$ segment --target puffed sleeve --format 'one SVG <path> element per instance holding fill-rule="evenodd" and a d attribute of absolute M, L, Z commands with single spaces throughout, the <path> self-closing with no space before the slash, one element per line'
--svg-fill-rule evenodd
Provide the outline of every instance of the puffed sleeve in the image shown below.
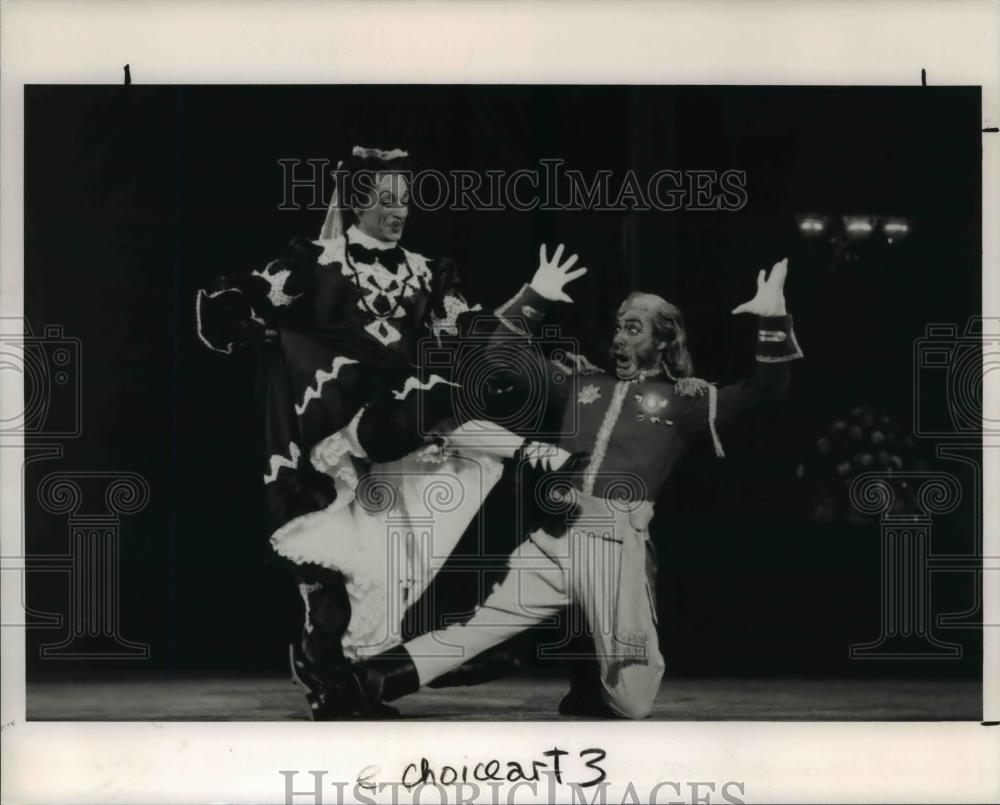
<path fill-rule="evenodd" d="M 266 329 L 288 324 L 311 313 L 315 291 L 317 258 L 323 252 L 319 246 L 303 238 L 295 238 L 278 257 L 263 267 L 249 272 L 236 272 L 218 277 L 209 288 L 197 290 L 195 302 L 196 325 L 198 338 L 212 351 L 230 354 L 235 349 L 253 346 L 263 341 Z"/>
<path fill-rule="evenodd" d="M 460 276 L 456 263 L 449 258 L 443 257 L 433 261 L 431 268 L 432 276 L 428 307 L 429 318 L 427 323 L 432 333 L 440 339 L 443 336 L 456 336 L 463 330 L 474 315 L 482 310 L 480 305 L 470 305 L 460 288 Z"/>

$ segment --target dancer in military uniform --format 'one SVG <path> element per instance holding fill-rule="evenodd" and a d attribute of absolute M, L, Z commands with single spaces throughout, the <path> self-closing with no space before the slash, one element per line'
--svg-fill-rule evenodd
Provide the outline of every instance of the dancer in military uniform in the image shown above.
<path fill-rule="evenodd" d="M 575 355 L 549 366 L 553 375 L 579 374 L 572 399 L 565 394 L 571 383 L 550 383 L 553 400 L 577 426 L 564 429 L 563 448 L 590 452 L 590 465 L 573 479 L 573 511 L 565 527 L 536 529 L 511 555 L 507 575 L 468 622 L 418 637 L 328 679 L 323 696 L 339 699 L 343 708 L 393 700 L 426 684 L 475 655 L 575 605 L 583 609 L 596 649 L 600 680 L 592 695 L 575 688 L 559 708 L 565 714 L 607 714 L 632 719 L 649 715 L 664 669 L 655 623 L 655 586 L 651 583 L 652 553 L 647 527 L 653 515 L 653 501 L 680 456 L 696 439 L 710 439 L 719 457 L 724 455 L 718 428 L 755 403 L 785 396 L 789 381 L 788 362 L 802 357 L 785 308 L 783 289 L 788 260 L 759 275 L 756 297 L 732 311 L 758 315 L 756 375 L 742 382 L 720 388 L 692 376 L 681 311 L 655 294 L 633 293 L 619 306 L 611 355 L 616 366 L 613 376 Z M 498 312 L 497 339 L 528 338 L 553 302 L 568 299 L 562 289 L 576 256 L 560 265 L 561 245 L 551 261 L 542 247 L 540 266 L 531 283 Z"/>

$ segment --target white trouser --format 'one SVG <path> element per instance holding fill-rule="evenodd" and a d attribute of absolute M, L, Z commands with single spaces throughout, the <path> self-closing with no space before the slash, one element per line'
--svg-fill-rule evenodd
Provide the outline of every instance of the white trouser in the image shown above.
<path fill-rule="evenodd" d="M 555 537 L 541 530 L 535 532 L 510 555 L 508 573 L 467 622 L 429 633 L 405 643 L 423 686 L 475 656 L 536 624 L 551 623 L 573 603 L 583 612 L 596 646 L 604 701 L 616 715 L 627 718 L 644 718 L 649 714 L 664 671 L 664 661 L 659 651 L 655 619 L 655 602 L 646 571 L 650 562 L 647 526 L 653 512 L 648 502 L 622 512 L 600 498 L 581 495 L 581 512 L 564 536 Z"/>

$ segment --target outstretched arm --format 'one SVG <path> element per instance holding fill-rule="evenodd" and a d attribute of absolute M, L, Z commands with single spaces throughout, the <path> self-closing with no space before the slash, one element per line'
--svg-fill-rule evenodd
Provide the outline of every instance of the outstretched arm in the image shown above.
<path fill-rule="evenodd" d="M 563 262 L 564 245 L 559 244 L 550 259 L 545 244 L 539 247 L 539 265 L 530 283 L 523 286 L 515 296 L 495 310 L 495 321 L 490 326 L 490 344 L 494 349 L 486 350 L 485 359 L 494 363 L 502 374 L 509 375 L 513 384 L 529 385 L 531 377 L 545 377 L 547 396 L 560 398 L 560 392 L 570 384 L 554 382 L 557 375 L 563 378 L 585 360 L 571 353 L 559 357 L 560 361 L 546 360 L 534 339 L 553 303 L 574 301 L 564 290 L 568 284 L 587 273 L 586 267 L 575 268 L 578 258 L 573 254 Z M 511 372 L 510 360 L 516 354 L 525 364 L 521 373 Z"/>
<path fill-rule="evenodd" d="M 769 275 L 762 269 L 757 278 L 757 291 L 753 299 L 736 307 L 732 314 L 756 314 L 758 318 L 755 374 L 748 379 L 716 389 L 705 384 L 690 384 L 691 391 L 697 398 L 684 416 L 684 425 L 690 435 L 697 437 L 707 432 L 712 438 L 718 455 L 723 455 L 717 428 L 722 427 L 759 403 L 782 399 L 787 395 L 790 379 L 788 362 L 804 357 L 794 334 L 791 316 L 787 314 L 783 290 L 787 272 L 788 262 L 786 258 L 773 266 Z M 683 381 L 677 385 L 680 390 L 683 386 Z"/>
<path fill-rule="evenodd" d="M 587 269 L 583 267 L 572 269 L 578 259 L 576 254 L 571 255 L 564 263 L 560 262 L 565 248 L 561 243 L 549 260 L 546 247 L 543 243 L 539 249 L 539 265 L 530 284 L 524 285 L 514 297 L 497 309 L 496 315 L 503 328 L 498 328 L 494 337 L 498 340 L 509 340 L 511 333 L 519 337 L 530 337 L 537 333 L 538 327 L 554 301 L 573 303 L 572 299 L 565 291 L 565 286 L 587 273 Z"/>
<path fill-rule="evenodd" d="M 512 392 L 517 401 L 527 396 L 536 405 L 541 384 L 547 399 L 559 395 L 559 387 L 569 384 L 552 382 L 557 370 L 531 340 L 550 303 L 557 300 L 572 301 L 563 289 L 566 283 L 584 274 L 586 269 L 571 270 L 576 256 L 561 264 L 562 246 L 549 261 L 543 245 L 541 262 L 530 285 L 525 285 L 517 295 L 491 315 L 463 311 L 457 323 L 465 339 L 453 356 L 464 364 L 453 368 L 452 376 L 458 383 L 438 377 L 410 389 L 383 395 L 367 405 L 358 427 L 359 440 L 370 458 L 377 462 L 394 460 L 418 448 L 431 433 L 446 434 L 449 446 L 466 451 L 477 451 L 510 458 L 524 445 L 530 422 L 515 414 L 510 420 L 494 408 L 490 410 L 500 418 L 490 421 L 466 415 L 470 410 L 480 410 L 492 394 L 499 397 Z M 456 385 L 465 401 L 456 405 Z M 570 455 L 562 452 L 562 460 Z"/>

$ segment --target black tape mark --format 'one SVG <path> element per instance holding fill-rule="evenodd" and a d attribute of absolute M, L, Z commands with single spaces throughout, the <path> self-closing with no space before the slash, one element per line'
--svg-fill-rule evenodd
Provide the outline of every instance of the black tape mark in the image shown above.
<path fill-rule="evenodd" d="M 982 723 L 981 721 L 981 726 L 985 726 L 989 727 L 996 726 L 1000 725 L 1000 722 L 996 721 L 983 721 Z"/>
<path fill-rule="evenodd" d="M 124 85 L 128 86 L 131 84 L 130 65 L 126 64 L 124 67 Z"/>
<path fill-rule="evenodd" d="M 981 130 L 985 133 L 996 133 L 1000 132 L 1000 128 L 996 127 L 986 127 Z"/>
<path fill-rule="evenodd" d="M 927 86 L 926 73 L 926 69 L 922 67 L 921 72 L 921 85 L 923 86 Z"/>

